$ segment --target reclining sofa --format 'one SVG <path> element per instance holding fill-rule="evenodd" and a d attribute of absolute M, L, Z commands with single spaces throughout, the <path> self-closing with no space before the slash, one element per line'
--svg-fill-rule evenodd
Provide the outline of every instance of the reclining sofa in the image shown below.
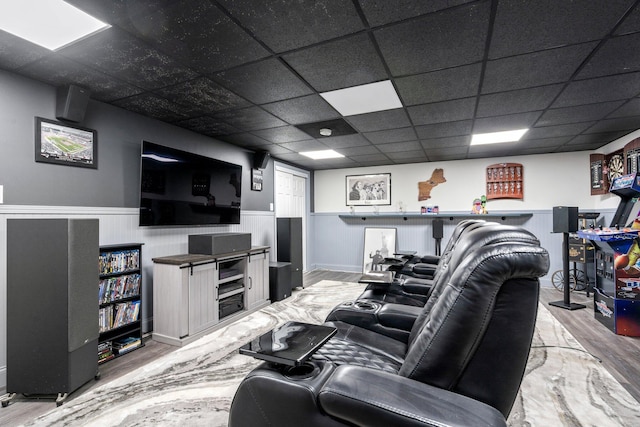
<path fill-rule="evenodd" d="M 522 381 L 534 330 L 539 294 L 539 277 L 547 273 L 549 266 L 548 253 L 535 242 L 510 242 L 506 241 L 479 246 L 460 257 L 447 279 L 423 308 L 369 300 L 343 303 L 333 311 L 343 311 L 349 306 L 366 321 L 359 321 L 357 314 L 348 320 L 328 320 L 325 324 L 338 332 L 301 366 L 289 367 L 265 362 L 247 375 L 238 388 L 230 409 L 229 426 L 482 426 L 504 426 Z M 327 319 L 337 318 L 331 313 Z"/>

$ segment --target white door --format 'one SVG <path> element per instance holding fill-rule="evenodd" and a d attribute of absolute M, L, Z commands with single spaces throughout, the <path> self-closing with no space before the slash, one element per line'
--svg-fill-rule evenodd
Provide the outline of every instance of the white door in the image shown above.
<path fill-rule="evenodd" d="M 276 169 L 275 178 L 275 182 L 276 196 L 275 194 L 276 205 L 275 209 L 276 217 L 302 217 L 302 232 L 303 240 L 302 245 L 303 249 L 303 271 L 306 271 L 307 260 L 306 241 L 306 194 L 307 176 L 302 173 L 296 173 L 295 171 Z"/>

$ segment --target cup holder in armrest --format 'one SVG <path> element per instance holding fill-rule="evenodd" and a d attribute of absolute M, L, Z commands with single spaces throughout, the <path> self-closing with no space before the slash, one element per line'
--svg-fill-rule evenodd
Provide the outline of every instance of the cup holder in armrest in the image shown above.
<path fill-rule="evenodd" d="M 367 311 L 373 311 L 377 309 L 378 309 L 379 305 L 375 303 L 368 301 L 356 301 L 353 303 L 353 307 L 358 310 Z"/>
<path fill-rule="evenodd" d="M 315 376 L 319 373 L 320 369 L 316 364 L 310 362 L 306 362 L 300 365 L 291 367 L 286 367 L 284 374 L 287 377 L 291 379 L 307 379 Z"/>

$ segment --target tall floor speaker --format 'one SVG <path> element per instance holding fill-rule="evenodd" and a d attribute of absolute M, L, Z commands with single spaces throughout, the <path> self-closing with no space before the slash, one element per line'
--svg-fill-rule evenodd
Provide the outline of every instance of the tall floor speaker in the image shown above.
<path fill-rule="evenodd" d="M 292 289 L 296 287 L 303 287 L 303 255 L 302 232 L 302 218 L 291 217 L 293 218 L 277 218 L 277 261 L 282 262 L 291 262 L 291 285 Z"/>
<path fill-rule="evenodd" d="M 67 395 L 98 375 L 98 301 L 97 286 L 98 282 L 99 228 L 97 219 L 7 219 L 7 382 L 6 391 L 11 394 L 40 395 L 58 394 L 59 405 Z"/>

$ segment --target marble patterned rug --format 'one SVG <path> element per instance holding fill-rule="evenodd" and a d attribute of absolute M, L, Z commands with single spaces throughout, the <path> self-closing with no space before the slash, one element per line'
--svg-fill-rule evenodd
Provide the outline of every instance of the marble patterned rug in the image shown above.
<path fill-rule="evenodd" d="M 340 302 L 354 299 L 363 291 L 363 284 L 323 281 L 295 293 L 290 298 L 273 304 L 121 377 L 91 390 L 29 422 L 26 426 L 226 426 L 229 408 L 236 389 L 244 376 L 260 362 L 240 354 L 236 351 L 240 345 L 288 320 L 321 323 L 331 309 Z M 521 389 L 508 421 L 510 426 L 640 426 L 640 406 L 624 389 L 553 317 L 541 303 L 531 354 Z"/>

